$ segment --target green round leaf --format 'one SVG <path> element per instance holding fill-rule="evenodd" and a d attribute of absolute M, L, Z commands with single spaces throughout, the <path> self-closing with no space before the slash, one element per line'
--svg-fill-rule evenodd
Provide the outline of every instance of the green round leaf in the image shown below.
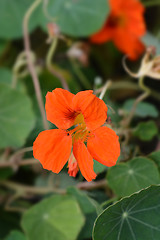
<path fill-rule="evenodd" d="M 160 240 L 160 201 L 159 203 L 160 195 L 160 186 L 152 186 L 144 190 L 129 197 L 124 198 L 120 201 L 104 210 L 102 214 L 96 220 L 93 232 L 93 239 L 96 240 L 144 240 L 142 239 L 149 240 Z"/>
<path fill-rule="evenodd" d="M 108 170 L 107 178 L 110 188 L 114 191 L 116 195 L 121 197 L 129 195 L 143 188 L 147 187 L 152 184 L 158 184 L 160 181 L 159 173 L 157 168 L 154 162 L 146 158 L 142 157 L 138 157 L 131 160 L 126 163 L 121 163 L 116 165 L 112 167 Z"/>
<path fill-rule="evenodd" d="M 12 76 L 12 75 L 11 71 L 5 68 L 0 68 L 0 83 L 3 83 L 8 85 L 11 86 Z"/>
<path fill-rule="evenodd" d="M 84 218 L 81 212 L 76 200 L 69 196 L 61 196 L 57 195 L 46 199 L 37 204 L 31 208 L 23 215 L 22 222 L 22 226 L 29 240 L 36 240 L 34 239 L 42 240 L 46 239 L 47 240 L 76 240 L 79 233 L 81 229 L 84 224 Z"/>
<path fill-rule="evenodd" d="M 48 13 L 51 17 L 59 26 L 61 31 L 64 33 L 69 35 L 78 37 L 79 36 L 87 36 L 99 30 L 102 26 L 106 18 L 109 11 L 108 1 L 104 0 L 75 0 L 77 1 L 71 0 L 49 0 L 48 6 L 47 9 Z"/>
<path fill-rule="evenodd" d="M 1 29 L 0 33 L 0 37 L 6 39 L 14 38 L 18 38 L 22 36 L 23 35 L 22 30 L 23 19 L 26 12 L 33 2 L 33 0 L 0 0 L 0 29 Z M 34 29 L 39 23 L 41 18 L 43 17 L 42 12 L 38 11 L 40 10 L 38 8 L 33 14 L 29 22 L 29 29 L 30 31 Z"/>
<path fill-rule="evenodd" d="M 35 122 L 30 99 L 25 94 L 13 89 L 6 85 L 2 83 L 0 83 L 0 147 L 3 148 L 8 146 L 13 147 L 18 147 L 22 146 L 25 142 L 30 132 L 33 128 Z"/>
<path fill-rule="evenodd" d="M 68 193 L 75 197 L 80 207 L 80 208 L 84 214 L 86 219 L 85 224 L 81 231 L 78 239 L 90 238 L 92 235 L 92 231 L 94 222 L 97 216 L 97 212 L 101 212 L 102 208 L 101 210 L 100 207 L 97 202 L 87 196 L 87 194 L 73 187 L 71 187 L 67 189 Z"/>
<path fill-rule="evenodd" d="M 26 240 L 26 239 L 23 233 L 15 230 L 11 232 L 5 239 L 6 240 Z"/>
<path fill-rule="evenodd" d="M 138 103 L 138 104 L 136 108 L 135 114 L 133 115 L 144 118 L 147 117 L 158 117 L 159 114 L 158 111 L 155 106 L 149 103 L 145 102 L 142 102 Z M 125 102 L 123 106 L 123 110 L 124 110 L 128 113 L 130 113 L 131 110 L 135 101 L 135 99 L 130 99 Z"/>
<path fill-rule="evenodd" d="M 139 123 L 137 127 L 135 128 L 133 132 L 134 136 L 135 136 L 144 141 L 148 141 L 152 140 L 153 137 L 157 134 L 158 134 L 158 129 L 154 121 L 150 121 L 146 122 L 143 122 Z"/>
<path fill-rule="evenodd" d="M 160 172 L 160 150 L 158 151 L 152 152 L 152 153 L 148 155 L 148 158 L 152 159 L 157 165 Z"/>
<path fill-rule="evenodd" d="M 0 68 L 0 83 L 3 83 L 11 87 L 12 85 L 12 77 L 13 79 L 12 73 L 9 69 L 5 68 Z M 18 81 L 16 85 L 16 87 L 19 91 L 24 92 L 25 92 L 25 88 L 22 82 L 23 81 Z"/>

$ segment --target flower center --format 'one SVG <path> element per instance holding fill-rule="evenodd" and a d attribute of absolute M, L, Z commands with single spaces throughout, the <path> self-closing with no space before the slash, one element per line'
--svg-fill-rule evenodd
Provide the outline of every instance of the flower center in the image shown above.
<path fill-rule="evenodd" d="M 108 24 L 111 28 L 118 27 L 116 26 L 124 27 L 126 22 L 126 18 L 124 14 L 118 15 L 118 16 L 113 14 L 111 15 L 110 15 L 108 20 Z"/>
<path fill-rule="evenodd" d="M 72 141 L 74 142 L 76 140 L 80 139 L 84 142 L 86 142 L 88 138 L 90 135 L 90 133 L 87 128 L 86 124 L 84 120 L 84 117 L 82 113 L 79 113 L 75 119 L 73 129 L 68 132 L 72 135 Z"/>

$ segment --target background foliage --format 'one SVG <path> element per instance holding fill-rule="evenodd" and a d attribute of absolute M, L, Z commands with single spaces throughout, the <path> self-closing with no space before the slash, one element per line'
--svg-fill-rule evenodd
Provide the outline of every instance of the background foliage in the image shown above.
<path fill-rule="evenodd" d="M 160 206 L 159 202 L 160 194 L 160 146 L 159 121 L 160 81 L 145 76 L 145 86 L 151 91 L 146 94 L 146 88 L 140 85 L 140 80 L 134 79 L 125 72 L 122 63 L 122 55 L 111 42 L 100 45 L 93 45 L 89 40 L 89 36 L 100 29 L 110 11 L 108 1 L 104 0 L 81 0 L 77 1 L 69 0 L 0 0 L 0 7 L 0 142 L 0 240 L 31 240 L 35 239 L 46 240 L 88 240 L 92 239 L 97 240 L 105 239 L 109 240 L 140 239 L 148 240 L 152 239 L 160 240 Z M 118 160 L 118 164 L 109 169 L 95 161 L 94 169 L 98 176 L 94 182 L 86 183 L 80 173 L 76 178 L 69 177 L 66 168 L 58 175 L 43 169 L 38 161 L 32 158 L 32 145 L 39 132 L 44 130 L 46 124 L 39 107 L 41 100 L 37 101 L 37 89 L 28 68 L 26 55 L 24 51 L 24 40 L 25 24 L 27 24 L 31 45 L 30 60 L 38 77 L 43 104 L 47 92 L 59 87 L 67 86 L 73 93 L 92 88 L 97 96 L 103 91 L 106 80 L 108 85 L 103 99 L 108 107 L 108 124 L 115 130 L 120 137 L 121 149 L 121 155 Z M 156 55 L 160 54 L 160 8 L 159 1 L 142 0 L 146 7 L 145 18 L 148 33 L 142 39 L 146 46 L 156 46 Z M 47 24 L 53 22 L 57 23 L 61 32 L 59 41 L 52 43 L 52 39 L 48 32 Z M 68 52 L 77 42 L 81 42 L 83 58 L 75 59 Z M 127 64 L 135 73 L 139 67 L 141 60 L 133 62 L 127 60 Z M 50 128 L 55 128 L 53 124 L 48 123 Z M 137 101 L 142 95 L 146 97 Z M 36 3 L 35 10 L 31 9 Z"/>

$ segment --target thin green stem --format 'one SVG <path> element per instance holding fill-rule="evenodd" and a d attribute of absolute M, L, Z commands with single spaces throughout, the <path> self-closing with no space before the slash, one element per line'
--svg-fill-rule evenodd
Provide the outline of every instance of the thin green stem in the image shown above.
<path fill-rule="evenodd" d="M 70 59 L 70 61 L 72 65 L 74 71 L 77 76 L 81 82 L 83 86 L 87 89 L 91 89 L 92 87 L 88 80 L 81 70 L 80 69 L 75 60 L 74 59 Z"/>
<path fill-rule="evenodd" d="M 132 89 L 137 91 L 140 90 L 139 85 L 138 87 L 137 83 L 130 82 L 126 81 L 121 81 L 117 82 L 112 82 L 112 85 L 110 87 L 111 90 L 126 89 Z M 103 87 L 96 89 L 94 93 L 97 94 L 101 93 L 104 87 Z"/>
<path fill-rule="evenodd" d="M 131 122 L 135 112 L 138 104 L 148 97 L 151 93 L 151 91 L 148 87 L 144 85 L 144 77 L 140 77 L 142 78 L 139 78 L 138 84 L 140 88 L 144 91 L 135 101 L 128 117 L 123 123 L 124 126 L 127 127 L 128 127 Z"/>
<path fill-rule="evenodd" d="M 44 128 L 47 129 L 48 129 L 48 123 L 46 118 L 44 106 L 39 81 L 36 70 L 31 58 L 31 51 L 29 35 L 28 27 L 30 18 L 35 9 L 36 9 L 41 2 L 43 0 L 37 0 L 33 2 L 33 3 L 30 7 L 26 13 L 24 17 L 23 24 L 24 39 L 24 43 L 26 54 L 28 67 L 30 74 L 31 74 L 34 86 L 37 99 L 37 100 L 42 117 L 43 121 Z"/>
<path fill-rule="evenodd" d="M 58 39 L 59 38 L 55 37 L 52 42 L 47 55 L 46 60 L 46 64 L 48 68 L 52 68 L 52 59 L 56 49 L 58 41 Z"/>
<path fill-rule="evenodd" d="M 144 76 L 142 76 L 141 78 L 140 76 L 138 83 L 140 88 L 145 92 L 149 94 L 151 93 L 151 91 L 144 83 Z"/>
<path fill-rule="evenodd" d="M 58 43 L 58 39 L 59 38 L 55 37 L 52 42 L 47 55 L 46 60 L 46 64 L 47 68 L 50 72 L 52 74 L 57 77 L 60 81 L 61 83 L 63 88 L 69 91 L 69 89 L 68 85 L 66 81 L 62 75 L 62 74 L 58 72 L 58 71 L 54 69 L 52 62 L 53 57 Z"/>

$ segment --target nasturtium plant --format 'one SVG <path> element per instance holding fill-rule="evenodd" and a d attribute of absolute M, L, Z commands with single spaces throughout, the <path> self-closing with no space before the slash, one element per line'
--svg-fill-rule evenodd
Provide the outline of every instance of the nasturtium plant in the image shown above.
<path fill-rule="evenodd" d="M 12 87 L 13 83 L 13 79 L 14 77 L 10 69 L 6 68 L 0 68 L 0 83 L 2 83 L 11 87 Z M 16 89 L 22 92 L 26 92 L 26 90 L 22 81 L 18 81 L 18 78 L 17 80 L 17 84 L 14 85 L 16 85 Z"/>
<path fill-rule="evenodd" d="M 0 30 L 1 28 L 0 34 L 0 38 L 6 39 L 15 38 L 19 38 L 23 36 L 23 32 L 22 25 L 24 16 L 26 12 L 33 2 L 32 0 L 20 0 L 22 1 L 16 0 L 11 0 L 13 1 L 7 0 L 1 0 L 0 3 Z M 37 9 L 33 14 L 31 18 L 31 20 L 29 24 L 29 29 L 30 31 L 34 29 L 38 26 L 41 21 L 41 19 L 43 16 L 42 11 L 41 13 L 40 9 Z"/>
<path fill-rule="evenodd" d="M 13 231 L 9 232 L 11 233 L 3 240 L 27 240 L 27 239 L 23 233 L 19 231 L 15 230 Z"/>
<path fill-rule="evenodd" d="M 0 0 L 0 180 L 0 240 L 153 240 L 160 240 L 160 136 L 159 132 L 160 70 L 160 35 L 159 26 L 160 0 L 4 0 Z"/>
<path fill-rule="evenodd" d="M 83 36 L 88 36 L 93 33 L 100 29 L 104 23 L 105 20 L 109 12 L 109 8 L 108 1 L 104 0 L 80 0 L 76 1 L 70 0 L 49 0 L 47 5 L 45 3 L 46 10 L 48 14 L 46 15 L 50 18 L 47 20 L 56 22 L 62 32 L 68 35 L 76 37 Z"/>
<path fill-rule="evenodd" d="M 10 167 L 7 167 L 0 169 L 0 180 L 3 180 L 8 178 L 14 174 L 14 173 L 13 169 L 9 168 Z"/>
<path fill-rule="evenodd" d="M 158 117 L 159 113 L 156 107 L 152 104 L 148 102 L 141 102 L 137 104 L 136 109 L 134 115 L 135 116 L 143 118 L 149 117 L 153 117 L 154 118 Z M 130 99 L 126 101 L 125 102 L 123 106 L 123 110 L 128 114 L 129 114 L 132 108 L 135 101 L 135 99 Z"/>
<path fill-rule="evenodd" d="M 160 54 L 160 41 L 158 37 L 154 36 L 151 32 L 147 32 L 143 38 L 142 39 L 142 40 L 146 46 L 154 46 L 156 49 L 156 53 L 159 54 Z"/>
<path fill-rule="evenodd" d="M 68 193 L 75 197 L 85 217 L 85 223 L 79 235 L 79 237 L 80 239 L 87 238 L 91 237 L 92 233 L 92 230 L 94 222 L 97 216 L 102 210 L 98 203 L 89 197 L 88 198 L 87 194 L 77 189 L 72 187 L 67 189 Z"/>
<path fill-rule="evenodd" d="M 153 161 L 147 158 L 143 157 L 137 157 L 125 163 L 120 163 L 114 166 L 108 170 L 107 177 L 108 184 L 109 186 L 114 192 L 117 196 L 121 197 L 129 195 L 146 187 L 147 187 L 152 184 L 156 184 L 160 183 L 160 178 L 159 173 L 157 167 Z"/>
<path fill-rule="evenodd" d="M 0 55 L 1 55 L 7 46 L 8 42 L 4 40 L 0 39 Z"/>
<path fill-rule="evenodd" d="M 28 96 L 25 94 L 13 89 L 5 84 L 4 83 L 0 83 L 0 147 L 8 147 L 6 146 L 14 147 L 18 147 L 23 146 L 30 132 L 33 128 L 35 123 L 34 114 L 32 108 L 31 102 Z"/>
<path fill-rule="evenodd" d="M 20 218 L 19 214 L 7 211 L 7 212 L 4 210 L 2 206 L 0 208 L 0 239 L 3 239 L 8 236 L 9 233 L 14 229 L 18 229 L 19 227 Z M 1 197 L 3 196 L 0 192 Z"/>
<path fill-rule="evenodd" d="M 148 158 L 152 159 L 156 164 L 158 166 L 159 172 L 160 170 L 160 150 L 153 152 L 148 155 Z"/>
<path fill-rule="evenodd" d="M 94 169 L 95 173 L 99 174 L 100 173 L 105 171 L 106 169 L 107 171 L 107 167 L 104 165 L 94 160 Z"/>
<path fill-rule="evenodd" d="M 136 240 L 141 239 L 149 240 L 153 239 L 155 240 L 159 240 L 160 232 L 159 216 L 160 210 L 160 206 L 159 202 L 160 196 L 160 185 L 156 186 L 152 186 L 128 197 L 122 198 L 122 200 L 110 206 L 102 212 L 102 213 L 97 219 L 94 226 L 93 233 L 93 240 L 98 240 L 102 239 L 107 240 L 125 240 L 132 239 Z"/>
<path fill-rule="evenodd" d="M 152 140 L 153 137 L 157 135 L 158 131 L 158 129 L 154 121 L 149 121 L 145 122 L 140 122 L 133 131 L 133 135 L 137 137 L 141 140 L 144 141 L 148 141 Z"/>
<path fill-rule="evenodd" d="M 3 83 L 7 85 L 11 86 L 12 82 L 12 72 L 8 69 L 4 68 L 0 68 L 0 83 Z"/>
<path fill-rule="evenodd" d="M 25 232 L 27 237 L 31 240 L 37 239 L 42 240 L 46 239 L 51 240 L 55 239 L 58 240 L 76 240 L 77 237 L 84 224 L 84 217 L 75 198 L 69 196 L 65 196 L 55 195 L 47 198 L 34 206 L 24 213 L 22 220 L 22 226 Z"/>

